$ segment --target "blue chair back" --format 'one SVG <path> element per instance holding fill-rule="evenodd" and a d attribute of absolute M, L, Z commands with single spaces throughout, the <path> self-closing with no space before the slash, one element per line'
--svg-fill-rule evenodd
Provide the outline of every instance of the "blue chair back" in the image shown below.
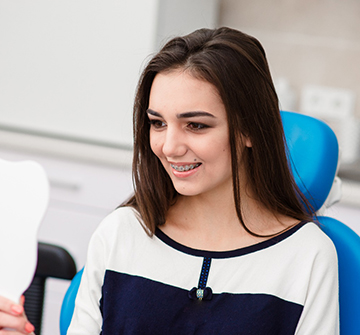
<path fill-rule="evenodd" d="M 337 250 L 339 271 L 339 288 L 340 310 L 340 335 L 360 335 L 360 237 L 352 230 L 347 226 L 339 221 L 331 217 L 319 216 L 318 219 L 321 225 L 322 230 L 331 238 Z"/>
<path fill-rule="evenodd" d="M 339 149 L 337 139 L 331 128 L 323 122 L 315 118 L 301 114 L 281 111 L 286 141 L 289 153 L 288 157 L 296 183 L 310 203 L 315 211 L 319 210 L 327 198 L 335 178 L 338 164 L 338 157 Z"/>
<path fill-rule="evenodd" d="M 69 326 L 71 321 L 75 305 L 75 301 L 76 297 L 79 287 L 83 271 L 83 269 L 81 269 L 74 277 L 72 280 L 63 300 L 63 301 L 60 314 L 60 334 L 62 335 L 66 335 Z"/>

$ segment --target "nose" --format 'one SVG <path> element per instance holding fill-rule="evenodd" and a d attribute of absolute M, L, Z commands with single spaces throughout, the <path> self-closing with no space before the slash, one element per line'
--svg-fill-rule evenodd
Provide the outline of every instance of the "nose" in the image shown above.
<path fill-rule="evenodd" d="M 182 132 L 174 127 L 168 127 L 168 128 L 164 137 L 164 140 L 162 148 L 163 154 L 167 157 L 180 157 L 184 155 L 187 151 L 186 137 L 185 136 Z"/>

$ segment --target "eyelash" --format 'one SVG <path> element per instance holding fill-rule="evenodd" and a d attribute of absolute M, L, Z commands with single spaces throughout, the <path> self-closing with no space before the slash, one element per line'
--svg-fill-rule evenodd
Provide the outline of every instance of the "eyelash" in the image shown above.
<path fill-rule="evenodd" d="M 188 127 L 195 131 L 199 131 L 204 129 L 209 128 L 209 126 L 205 124 L 201 123 L 192 122 L 188 123 Z"/>
<path fill-rule="evenodd" d="M 148 121 L 148 122 L 150 125 L 151 126 L 157 129 L 161 128 L 165 123 L 159 120 L 155 119 L 151 120 Z M 162 125 L 159 125 L 160 124 Z"/>
<path fill-rule="evenodd" d="M 189 122 L 187 125 L 191 130 L 196 131 L 200 131 L 204 129 L 209 128 L 209 126 L 205 124 L 196 122 Z M 163 121 L 155 119 L 151 120 L 150 119 L 148 123 L 151 124 L 149 125 L 157 129 L 163 128 L 165 124 Z"/>

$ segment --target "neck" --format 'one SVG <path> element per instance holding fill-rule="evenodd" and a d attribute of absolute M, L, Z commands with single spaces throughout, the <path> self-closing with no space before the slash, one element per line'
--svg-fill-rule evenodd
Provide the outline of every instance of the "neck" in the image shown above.
<path fill-rule="evenodd" d="M 216 250 L 221 251 L 234 249 L 254 244 L 267 239 L 253 236 L 246 231 L 240 222 L 235 209 L 235 205 L 232 192 L 228 192 L 226 196 L 222 195 L 222 197 L 200 196 L 193 197 L 179 196 L 176 203 L 170 208 L 165 225 L 161 228 L 167 235 L 182 244 L 199 249 L 208 250 Z M 261 235 L 268 235 L 277 233 L 296 223 L 296 220 L 286 217 L 276 215 L 270 211 L 246 192 L 242 192 L 241 205 L 243 218 L 246 225 L 251 231 Z"/>

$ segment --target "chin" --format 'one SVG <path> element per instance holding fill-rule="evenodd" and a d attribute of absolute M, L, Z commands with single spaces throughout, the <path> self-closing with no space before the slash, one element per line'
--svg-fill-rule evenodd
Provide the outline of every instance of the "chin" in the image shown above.
<path fill-rule="evenodd" d="M 183 188 L 181 186 L 173 184 L 174 187 L 176 191 L 179 195 L 186 196 L 195 196 L 201 194 L 202 192 L 193 188 L 187 188 L 189 187 Z"/>
<path fill-rule="evenodd" d="M 184 196 L 194 196 L 199 195 L 199 192 L 197 192 L 186 190 L 182 190 L 175 188 L 175 189 L 179 195 Z"/>
<path fill-rule="evenodd" d="M 174 186 L 174 187 L 178 194 L 182 196 L 192 197 L 202 195 L 209 192 L 209 190 L 207 189 L 196 187 L 190 187 L 182 188 L 181 186 L 175 185 Z"/>

